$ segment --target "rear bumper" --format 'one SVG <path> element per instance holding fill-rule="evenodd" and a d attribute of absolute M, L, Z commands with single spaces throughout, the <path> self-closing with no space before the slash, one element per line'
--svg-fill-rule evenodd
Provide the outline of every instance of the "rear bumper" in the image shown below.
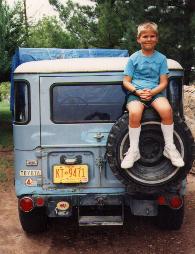
<path fill-rule="evenodd" d="M 120 208 L 120 211 L 124 212 L 124 207 L 129 208 L 132 214 L 142 216 L 156 216 L 158 212 L 158 200 L 159 196 L 154 195 L 142 197 L 134 196 L 126 194 L 118 194 L 114 195 L 102 194 L 97 194 L 93 195 L 89 194 L 87 195 L 80 195 L 76 196 L 72 195 L 62 196 L 57 195 L 57 196 L 46 195 L 44 196 L 36 195 L 28 196 L 32 199 L 34 208 L 43 206 L 46 207 L 48 217 L 71 217 L 76 209 L 81 212 L 84 209 L 90 209 L 94 211 L 110 210 L 112 215 L 113 211 Z M 183 197 L 183 195 L 175 192 L 173 193 L 167 193 L 163 195 L 167 203 L 162 204 L 167 205 L 170 199 L 174 196 L 178 196 Z M 43 200 L 40 205 L 40 199 Z"/>

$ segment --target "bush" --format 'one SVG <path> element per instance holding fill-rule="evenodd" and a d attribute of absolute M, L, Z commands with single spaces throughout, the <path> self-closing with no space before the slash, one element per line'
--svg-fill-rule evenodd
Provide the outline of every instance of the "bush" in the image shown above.
<path fill-rule="evenodd" d="M 8 82 L 3 82 L 5 83 L 0 83 L 0 101 L 8 101 L 10 96 L 10 83 Z"/>

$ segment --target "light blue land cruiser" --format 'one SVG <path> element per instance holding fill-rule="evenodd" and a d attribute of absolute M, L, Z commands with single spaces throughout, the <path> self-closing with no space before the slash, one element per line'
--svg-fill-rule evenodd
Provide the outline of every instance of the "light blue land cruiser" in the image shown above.
<path fill-rule="evenodd" d="M 120 168 L 121 161 L 128 148 L 128 115 L 125 108 L 126 91 L 122 88 L 123 70 L 129 57 L 95 57 L 33 61 L 21 64 L 15 69 L 14 76 L 14 140 L 15 162 L 15 185 L 18 202 L 20 222 L 25 231 L 34 233 L 46 230 L 49 217 L 71 217 L 74 209 L 78 211 L 78 222 L 80 226 L 91 225 L 122 225 L 124 218 L 124 208 L 128 208 L 130 214 L 142 216 L 156 216 L 156 222 L 162 228 L 179 229 L 183 223 L 184 209 L 185 178 L 191 168 L 194 157 L 194 141 L 183 116 L 182 89 L 183 70 L 180 64 L 173 60 L 167 60 L 170 72 L 169 79 L 169 86 L 165 92 L 174 110 L 175 126 L 174 137 L 176 146 L 181 153 L 185 161 L 185 167 L 176 169 L 163 155 L 164 142 L 160 127 L 159 116 L 151 109 L 145 110 L 142 121 L 142 129 L 140 143 L 141 159 L 134 164 L 133 168 L 126 170 Z"/>

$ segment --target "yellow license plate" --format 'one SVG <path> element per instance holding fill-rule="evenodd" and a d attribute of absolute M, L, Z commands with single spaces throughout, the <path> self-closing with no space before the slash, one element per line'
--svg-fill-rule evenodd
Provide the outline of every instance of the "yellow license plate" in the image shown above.
<path fill-rule="evenodd" d="M 53 182 L 56 183 L 84 183 L 88 182 L 88 165 L 63 165 L 59 164 L 61 165 L 54 165 L 53 168 Z"/>

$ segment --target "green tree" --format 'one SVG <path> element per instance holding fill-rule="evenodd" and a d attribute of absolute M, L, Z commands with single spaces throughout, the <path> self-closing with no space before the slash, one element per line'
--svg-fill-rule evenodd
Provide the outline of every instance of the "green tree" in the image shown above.
<path fill-rule="evenodd" d="M 123 34 L 123 28 L 119 17 L 120 11 L 116 1 L 109 0 L 105 1 L 99 1 L 93 6 L 82 6 L 69 0 L 65 5 L 61 4 L 59 0 L 49 0 L 50 4 L 52 4 L 59 13 L 60 18 L 66 27 L 68 31 L 70 31 L 72 35 L 76 37 L 80 43 L 79 46 L 86 48 L 92 47 L 111 48 L 116 48 L 120 46 L 120 41 Z"/>
<path fill-rule="evenodd" d="M 69 33 L 71 32 L 67 32 L 55 17 L 44 17 L 42 20 L 38 21 L 38 23 L 34 26 L 29 27 L 28 35 L 29 34 L 27 41 L 26 42 L 26 43 L 28 47 L 40 47 L 45 48 L 43 47 L 50 48 L 54 47 L 57 48 L 73 48 L 78 47 L 79 42 L 78 42 L 77 38 L 76 38 Z"/>
<path fill-rule="evenodd" d="M 9 7 L 4 0 L 0 0 L 0 38 L 1 43 L 0 44 L 0 81 L 7 81 L 9 78 L 9 74 L 10 64 L 11 58 L 15 50 L 18 46 L 22 46 L 25 41 L 25 37 L 26 35 L 24 31 L 24 26 L 23 11 L 21 3 L 19 2 L 12 8 Z"/>
<path fill-rule="evenodd" d="M 85 48 L 89 47 L 93 47 L 94 43 L 96 39 L 96 12 L 95 12 L 93 7 L 87 6 L 81 6 L 77 3 L 75 4 L 71 1 L 69 0 L 66 4 L 66 5 L 61 4 L 60 1 L 56 0 L 49 0 L 49 3 L 52 4 L 59 13 L 60 18 L 64 25 L 66 29 L 70 32 L 71 36 L 77 40 L 79 42 L 78 47 Z"/>
<path fill-rule="evenodd" d="M 109 0 L 107 1 L 99 1 L 99 3 L 96 7 L 95 11 L 98 19 L 97 26 L 96 30 L 97 30 L 96 40 L 95 42 L 95 46 L 99 47 L 110 48 L 116 48 L 120 47 L 121 39 L 123 36 L 123 25 L 121 21 L 120 12 L 120 5 L 116 2 L 118 1 Z"/>
<path fill-rule="evenodd" d="M 5 4 L 4 1 L 0 0 L 0 14 L 1 12 L 0 19 L 0 42 L 1 40 L 0 47 L 0 80 L 4 79 L 3 78 L 3 76 L 8 69 L 9 63 L 8 52 L 6 46 L 6 36 L 7 32 L 6 29 L 6 25 L 9 19 L 9 12 L 8 8 Z"/>

